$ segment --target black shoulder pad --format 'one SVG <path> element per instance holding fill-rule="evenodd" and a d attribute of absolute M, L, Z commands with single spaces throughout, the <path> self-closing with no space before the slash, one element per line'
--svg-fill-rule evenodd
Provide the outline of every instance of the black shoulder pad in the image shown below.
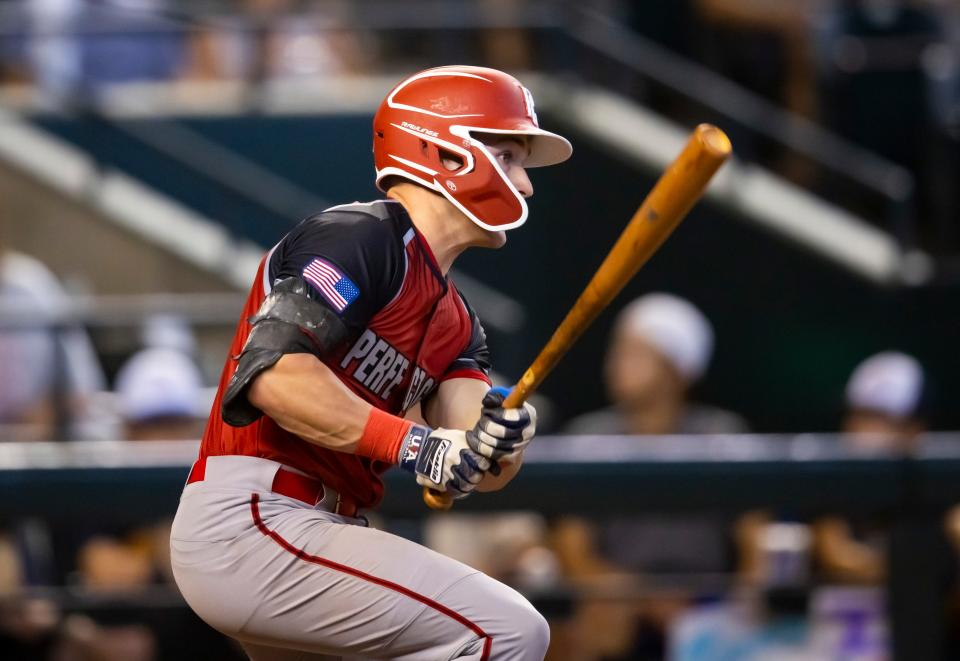
<path fill-rule="evenodd" d="M 275 321 L 297 327 L 310 341 L 318 351 L 310 351 L 321 357 L 346 339 L 349 330 L 337 314 L 324 304 L 309 297 L 309 285 L 302 277 L 289 277 L 277 283 L 265 299 L 257 313 L 248 321 L 255 327 L 266 321 Z"/>
<path fill-rule="evenodd" d="M 263 413 L 247 401 L 246 393 L 251 383 L 259 374 L 273 366 L 286 353 L 310 353 L 322 359 L 348 339 L 349 330 L 337 314 L 322 304 L 306 296 L 309 286 L 302 278 L 289 277 L 276 284 L 255 315 L 248 320 L 252 327 L 239 358 L 238 366 L 224 394 L 221 410 L 222 419 L 232 426 L 244 426 L 255 422 Z"/>

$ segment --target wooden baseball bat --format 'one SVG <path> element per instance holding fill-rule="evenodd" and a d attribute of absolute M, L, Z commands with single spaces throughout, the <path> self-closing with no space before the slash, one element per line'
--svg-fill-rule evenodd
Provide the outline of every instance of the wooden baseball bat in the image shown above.
<path fill-rule="evenodd" d="M 638 209 L 583 292 L 540 353 L 515 386 L 504 402 L 505 407 L 519 407 L 536 389 L 583 332 L 646 262 L 676 227 L 702 195 L 712 177 L 729 156 L 732 149 L 730 141 L 723 131 L 709 124 L 701 124 L 696 128 L 681 153 L 667 168 Z M 444 510 L 452 507 L 453 499 L 448 494 L 425 488 L 423 494 L 424 501 L 432 509 Z"/>

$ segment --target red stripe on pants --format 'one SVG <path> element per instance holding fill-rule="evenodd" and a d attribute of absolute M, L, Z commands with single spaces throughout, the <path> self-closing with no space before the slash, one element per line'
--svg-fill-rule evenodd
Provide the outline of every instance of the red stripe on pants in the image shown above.
<path fill-rule="evenodd" d="M 380 586 L 415 600 L 463 625 L 479 636 L 484 639 L 481 661 L 488 661 L 492 645 L 492 638 L 477 625 L 470 620 L 449 608 L 427 597 L 398 584 L 366 573 L 351 567 L 317 556 L 311 555 L 291 544 L 278 533 L 267 528 L 261 518 L 259 508 L 259 494 L 252 494 L 250 505 L 253 520 L 259 531 L 264 535 L 272 539 L 285 550 L 302 560 L 353 576 L 360 579 Z"/>

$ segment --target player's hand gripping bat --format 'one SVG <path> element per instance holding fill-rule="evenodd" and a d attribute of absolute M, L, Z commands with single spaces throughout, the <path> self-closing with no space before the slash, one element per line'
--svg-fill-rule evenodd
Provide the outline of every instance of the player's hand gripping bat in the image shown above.
<path fill-rule="evenodd" d="M 711 178 L 731 153 L 731 143 L 723 131 L 711 125 L 701 124 L 695 130 L 681 153 L 668 167 L 638 209 L 581 295 L 546 345 L 515 386 L 502 405 L 507 408 L 520 406 L 536 389 L 561 358 L 598 315 L 647 261 L 686 215 L 704 192 Z M 452 506 L 453 498 L 445 493 L 424 488 L 423 499 L 431 509 L 446 510 Z"/>

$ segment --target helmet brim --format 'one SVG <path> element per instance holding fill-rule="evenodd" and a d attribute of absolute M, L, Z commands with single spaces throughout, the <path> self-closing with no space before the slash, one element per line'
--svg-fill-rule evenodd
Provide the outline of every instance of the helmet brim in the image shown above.
<path fill-rule="evenodd" d="M 572 154 L 572 145 L 567 139 L 557 134 L 537 128 L 520 132 L 531 137 L 529 145 L 530 149 L 530 154 L 524 163 L 524 167 L 533 168 L 554 165 L 568 160 Z"/>
<path fill-rule="evenodd" d="M 530 152 L 522 166 L 526 168 L 544 167 L 557 164 L 566 161 L 572 154 L 572 145 L 567 139 L 559 135 L 531 125 L 514 129 L 498 129 L 475 127 L 465 127 L 471 134 L 478 133 L 509 135 L 524 135 L 530 137 L 529 147 Z"/>

